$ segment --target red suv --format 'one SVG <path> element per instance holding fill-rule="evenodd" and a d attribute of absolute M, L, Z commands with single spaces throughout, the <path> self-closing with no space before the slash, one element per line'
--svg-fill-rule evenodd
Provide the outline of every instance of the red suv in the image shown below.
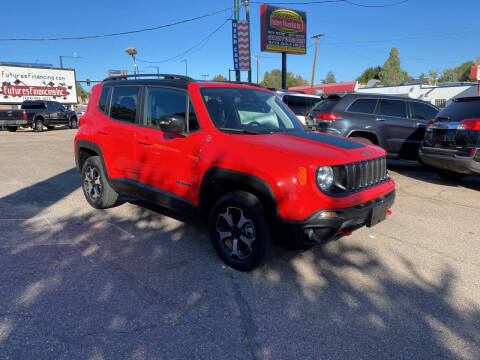
<path fill-rule="evenodd" d="M 383 220 L 394 201 L 395 186 L 386 169 L 385 151 L 379 147 L 331 135 L 306 131 L 290 109 L 273 92 L 260 87 L 246 84 L 196 81 L 188 77 L 154 74 L 157 79 L 112 77 L 93 87 L 87 110 L 81 119 L 75 142 L 76 165 L 81 174 L 83 191 L 90 205 L 100 209 L 114 206 L 121 194 L 152 202 L 174 210 L 202 216 L 207 220 L 212 243 L 219 256 L 231 267 L 245 271 L 257 267 L 268 258 L 273 240 L 281 240 L 302 249 L 347 234 L 363 225 L 372 226 Z"/>

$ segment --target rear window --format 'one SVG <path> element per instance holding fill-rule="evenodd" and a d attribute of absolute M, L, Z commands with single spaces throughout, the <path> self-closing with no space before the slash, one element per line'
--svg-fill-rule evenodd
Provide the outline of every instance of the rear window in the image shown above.
<path fill-rule="evenodd" d="M 28 103 L 26 104 L 22 104 L 21 108 L 24 109 L 28 110 L 29 109 L 45 109 L 45 105 L 42 103 L 32 103 L 28 104 Z"/>
<path fill-rule="evenodd" d="M 455 122 L 471 118 L 480 118 L 480 97 L 478 100 L 460 101 L 454 101 L 448 106 L 444 109 L 438 113 L 437 117 L 450 118 L 450 121 L 455 121 Z"/>
<path fill-rule="evenodd" d="M 290 108 L 296 115 L 305 115 L 306 112 L 309 106 L 308 102 L 306 97 L 298 96 L 286 95 L 283 99 L 283 100 Z"/>
<path fill-rule="evenodd" d="M 369 114 L 373 114 L 374 111 L 377 103 L 377 99 L 359 99 L 350 105 L 347 111 L 350 112 L 362 113 Z"/>
<path fill-rule="evenodd" d="M 327 113 L 331 111 L 338 103 L 339 99 L 325 99 L 316 104 L 312 110 L 313 111 L 321 113 Z"/>

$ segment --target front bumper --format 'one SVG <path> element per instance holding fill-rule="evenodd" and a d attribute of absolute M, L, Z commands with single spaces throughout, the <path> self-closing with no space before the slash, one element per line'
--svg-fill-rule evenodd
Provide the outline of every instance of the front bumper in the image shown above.
<path fill-rule="evenodd" d="M 314 213 L 305 220 L 296 222 L 281 221 L 282 234 L 287 235 L 290 242 L 292 239 L 301 246 L 310 246 L 316 243 L 326 242 L 334 239 L 342 233 L 352 231 L 364 226 L 370 227 L 375 225 L 384 219 L 388 209 L 393 205 L 395 198 L 395 190 L 372 200 L 352 207 L 340 209 L 325 209 L 319 210 Z M 336 214 L 336 217 L 321 215 L 326 213 L 331 215 L 332 212 Z"/>
<path fill-rule="evenodd" d="M 425 151 L 420 148 L 419 155 L 422 162 L 433 167 L 458 173 L 470 175 L 480 175 L 480 161 L 475 160 L 480 157 L 480 149 L 477 149 L 474 157 L 459 156 L 451 152 L 443 152 Z"/>

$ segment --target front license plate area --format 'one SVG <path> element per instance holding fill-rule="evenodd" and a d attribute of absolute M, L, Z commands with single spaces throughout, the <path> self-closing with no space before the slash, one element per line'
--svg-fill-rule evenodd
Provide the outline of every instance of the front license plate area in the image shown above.
<path fill-rule="evenodd" d="M 366 222 L 367 227 L 371 227 L 374 226 L 384 220 L 385 220 L 386 216 L 386 212 L 387 210 L 385 206 L 383 206 L 373 207 L 367 219 L 367 224 Z"/>

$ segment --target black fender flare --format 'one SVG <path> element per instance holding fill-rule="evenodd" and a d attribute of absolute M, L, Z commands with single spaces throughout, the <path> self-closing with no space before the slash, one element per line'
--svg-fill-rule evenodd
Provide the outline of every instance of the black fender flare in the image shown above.
<path fill-rule="evenodd" d="M 354 129 L 350 129 L 346 137 L 349 138 L 350 138 L 353 133 L 358 132 L 368 133 L 374 135 L 376 138 L 378 142 L 378 146 L 383 147 L 383 140 L 381 136 L 374 130 L 368 129 L 356 128 Z"/>
<path fill-rule="evenodd" d="M 202 214 L 208 215 L 210 209 L 216 199 L 211 196 L 216 194 L 213 188 L 215 183 L 232 185 L 235 190 L 239 190 L 235 187 L 251 192 L 258 197 L 265 207 L 265 213 L 267 218 L 271 218 L 273 213 L 278 219 L 279 215 L 279 212 L 275 196 L 271 187 L 265 180 L 247 173 L 237 171 L 218 167 L 210 167 L 204 174 L 200 185 L 199 196 L 199 208 Z"/>
<path fill-rule="evenodd" d="M 101 149 L 96 143 L 86 140 L 77 140 L 75 144 L 75 159 L 76 167 L 79 172 L 81 172 L 80 162 L 80 158 L 79 153 L 81 149 L 86 149 L 91 151 L 97 153 L 101 160 L 102 165 L 105 173 L 108 179 L 109 180 L 110 180 L 106 166 L 104 160 L 103 153 Z"/>

